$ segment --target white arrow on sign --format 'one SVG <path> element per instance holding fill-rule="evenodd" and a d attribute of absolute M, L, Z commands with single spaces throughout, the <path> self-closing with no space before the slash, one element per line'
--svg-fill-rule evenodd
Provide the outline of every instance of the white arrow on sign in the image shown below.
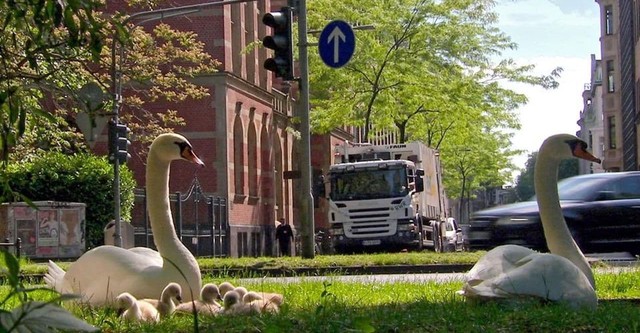
<path fill-rule="evenodd" d="M 338 63 L 339 61 L 339 49 L 340 41 L 341 39 L 343 43 L 347 40 L 345 35 L 340 28 L 336 26 L 330 34 L 327 40 L 327 43 L 331 43 L 333 40 L 334 46 L 333 50 L 334 48 L 333 59 L 334 63 Z"/>

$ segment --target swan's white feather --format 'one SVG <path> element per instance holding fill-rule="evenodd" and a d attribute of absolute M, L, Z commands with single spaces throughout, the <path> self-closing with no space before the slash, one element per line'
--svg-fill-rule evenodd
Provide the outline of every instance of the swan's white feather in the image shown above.
<path fill-rule="evenodd" d="M 175 282 L 180 283 L 185 301 L 191 301 L 191 290 L 199 290 L 201 285 L 201 276 L 197 261 L 176 235 L 173 225 L 169 204 L 169 190 L 168 185 L 170 164 L 172 160 L 183 159 L 202 165 L 202 161 L 194 154 L 187 139 L 178 134 L 166 133 L 158 136 L 152 144 L 148 154 L 146 176 L 150 221 L 155 242 L 159 252 L 144 248 L 125 249 L 107 245 L 95 248 L 85 253 L 71 265 L 66 273 L 53 262 L 49 262 L 49 271 L 45 278 L 46 284 L 62 293 L 71 293 L 81 295 L 83 301 L 96 305 L 111 303 L 117 295 L 127 291 L 138 299 L 147 298 L 157 298 L 168 283 Z"/>
<path fill-rule="evenodd" d="M 159 322 L 160 318 L 159 312 L 157 310 L 154 306 L 144 301 L 135 299 L 135 297 L 128 293 L 124 292 L 117 296 L 115 300 L 116 305 L 120 310 L 124 310 L 120 316 L 122 318 L 126 320 L 138 322 L 150 322 L 155 323 Z"/>
<path fill-rule="evenodd" d="M 526 298 L 562 302 L 573 308 L 581 308 L 596 309 L 597 303 L 593 274 L 584 256 L 572 238 L 562 215 L 557 192 L 557 172 L 560 161 L 565 158 L 578 157 L 596 161 L 600 161 L 585 150 L 586 144 L 573 135 L 563 134 L 549 137 L 542 145 L 539 152 L 534 175 L 536 193 L 547 244 L 552 253 L 540 253 L 524 247 L 515 245 L 505 245 L 494 248 L 481 258 L 468 273 L 462 289 L 459 293 L 471 299 L 519 299 Z"/>
<path fill-rule="evenodd" d="M 196 300 L 189 302 L 182 303 L 176 306 L 176 312 L 191 313 L 195 312 L 199 314 L 208 315 L 216 315 L 220 313 L 222 306 L 215 300 L 220 298 L 220 294 L 218 286 L 212 283 L 206 283 L 202 288 L 200 294 L 200 300 Z"/>
<path fill-rule="evenodd" d="M 516 245 L 503 245 L 495 248 L 482 257 L 467 275 L 467 281 L 463 287 L 462 294 L 471 298 L 500 298 L 507 299 L 511 298 L 532 297 L 545 300 L 563 302 L 574 308 L 586 306 L 593 309 L 597 303 L 597 298 L 589 281 L 580 269 L 567 259 L 557 255 L 546 253 L 541 253 Z"/>

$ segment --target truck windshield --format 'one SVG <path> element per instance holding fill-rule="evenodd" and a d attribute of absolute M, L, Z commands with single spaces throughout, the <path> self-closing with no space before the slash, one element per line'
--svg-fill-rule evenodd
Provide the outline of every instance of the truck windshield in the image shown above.
<path fill-rule="evenodd" d="M 384 169 L 368 169 L 358 169 L 348 172 L 331 174 L 331 187 L 330 198 L 335 201 L 341 201 L 371 199 L 399 197 L 407 196 L 408 192 L 406 169 L 402 168 Z"/>

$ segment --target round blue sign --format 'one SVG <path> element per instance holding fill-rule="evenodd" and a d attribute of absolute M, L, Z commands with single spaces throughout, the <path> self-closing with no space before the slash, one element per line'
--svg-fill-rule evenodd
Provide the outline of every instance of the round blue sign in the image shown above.
<path fill-rule="evenodd" d="M 349 24 L 340 20 L 335 20 L 331 22 L 323 29 L 319 38 L 319 42 L 318 46 L 320 56 L 324 63 L 330 67 L 337 68 L 344 66 L 351 58 L 355 49 L 355 36 L 353 30 Z"/>

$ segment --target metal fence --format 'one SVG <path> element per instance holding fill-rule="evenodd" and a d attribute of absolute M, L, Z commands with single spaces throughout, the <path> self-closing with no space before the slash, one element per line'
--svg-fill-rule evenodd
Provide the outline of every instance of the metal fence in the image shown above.
<path fill-rule="evenodd" d="M 229 256 L 230 250 L 227 199 L 203 193 L 197 177 L 195 177 L 186 193 L 178 192 L 170 194 L 171 207 L 175 230 L 184 245 L 197 257 L 222 257 Z M 134 240 L 135 246 L 141 246 L 155 249 L 151 227 L 149 223 L 145 189 L 135 189 L 135 202 L 132 214 L 132 225 L 134 229 Z"/>

